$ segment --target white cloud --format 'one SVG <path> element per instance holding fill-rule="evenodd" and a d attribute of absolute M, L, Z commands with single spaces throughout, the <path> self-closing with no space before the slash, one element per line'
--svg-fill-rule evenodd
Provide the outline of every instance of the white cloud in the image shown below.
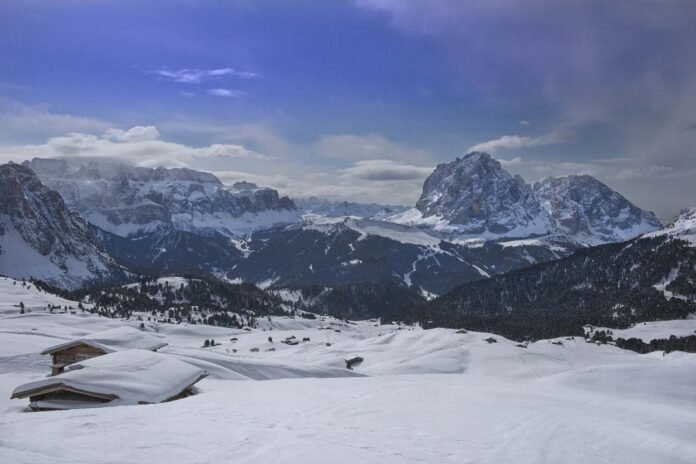
<path fill-rule="evenodd" d="M 165 68 L 149 71 L 148 74 L 154 75 L 161 79 L 179 83 L 194 84 L 199 84 L 206 81 L 215 80 L 231 77 L 243 79 L 250 79 L 258 76 L 257 74 L 249 71 L 239 71 L 229 67 L 224 68 L 212 69 L 205 69 L 185 68 L 173 70 Z"/>
<path fill-rule="evenodd" d="M 693 176 L 693 170 L 679 171 L 670 166 L 651 164 L 645 164 L 644 160 L 633 158 L 591 159 L 584 162 L 566 161 L 544 161 L 518 157 L 510 159 L 498 159 L 502 166 L 510 171 L 520 175 L 526 180 L 532 182 L 551 176 L 555 177 L 582 174 L 587 174 L 602 179 L 608 183 L 652 179 L 660 179 L 665 180 Z"/>
<path fill-rule="evenodd" d="M 388 160 L 361 160 L 347 168 L 324 170 L 317 170 L 307 166 L 281 166 L 275 173 L 269 172 L 219 171 L 213 172 L 227 184 L 244 180 L 277 189 L 283 194 L 296 198 L 304 198 L 315 196 L 337 201 L 345 200 L 366 203 L 414 205 L 421 192 L 423 181 L 432 171 L 432 167 L 423 167 L 400 163 Z"/>
<path fill-rule="evenodd" d="M 215 89 L 210 89 L 206 92 L 214 96 L 227 98 L 234 97 L 238 97 L 242 96 L 246 93 L 240 90 L 221 88 L 213 88 Z"/>
<path fill-rule="evenodd" d="M 116 159 L 142 166 L 188 167 L 214 173 L 227 183 L 244 180 L 278 189 L 283 194 L 297 197 L 320 196 L 335 200 L 413 205 L 421 193 L 423 180 L 432 172 L 435 161 L 427 152 L 399 144 L 379 134 L 364 135 L 346 134 L 322 137 L 307 144 L 292 143 L 265 125 L 228 126 L 205 121 L 174 120 L 164 124 L 135 126 L 128 129 L 109 128 L 95 133 L 75 132 L 48 138 L 45 143 L 28 145 L 0 146 L 0 160 L 20 162 L 33 157 L 65 157 L 72 156 Z M 515 157 L 499 160 L 506 168 L 522 174 L 525 179 L 533 181 L 546 176 L 585 173 L 596 175 L 609 170 L 600 163 L 547 163 Z M 186 135 L 193 139 L 201 138 L 215 142 L 202 146 L 193 146 L 168 140 L 166 134 Z M 612 167 L 612 172 L 631 167 L 629 162 Z M 317 154 L 323 154 L 323 162 L 317 162 Z M 273 163 L 268 162 L 271 158 L 260 153 L 273 154 Z M 637 175 L 626 170 L 621 176 Z"/>
<path fill-rule="evenodd" d="M 149 140 L 155 140 L 160 138 L 160 134 L 156 127 L 152 126 L 135 126 L 125 131 L 120 129 L 110 129 L 104 132 L 102 136 L 104 138 L 116 142 L 133 142 Z"/>
<path fill-rule="evenodd" d="M 352 166 L 343 170 L 344 175 L 354 178 L 373 181 L 389 181 L 412 180 L 416 179 L 423 181 L 433 171 L 433 167 L 424 167 L 405 164 L 390 160 L 368 160 L 358 161 Z"/>
<path fill-rule="evenodd" d="M 567 143 L 571 141 L 575 138 L 575 133 L 571 131 L 555 131 L 536 137 L 512 135 L 505 135 L 497 139 L 492 140 L 480 143 L 473 146 L 468 149 L 469 152 L 474 151 L 495 152 L 501 149 L 517 149 L 527 147 L 561 144 Z"/>
<path fill-rule="evenodd" d="M 501 164 L 502 166 L 507 168 L 513 166 L 518 166 L 524 164 L 524 160 L 520 157 L 514 157 L 516 158 L 508 159 L 497 159 Z"/>
<path fill-rule="evenodd" d="M 25 105 L 14 101 L 0 98 L 0 138 L 5 144 L 14 140 L 35 139 L 44 139 L 51 136 L 60 135 L 73 131 L 88 132 L 100 132 L 109 128 L 112 124 L 107 121 L 95 118 L 86 117 L 63 113 L 53 113 L 47 107 Z"/>
<path fill-rule="evenodd" d="M 403 162 L 431 162 L 431 156 L 426 151 L 398 144 L 379 134 L 358 135 L 352 134 L 340 134 L 320 137 L 313 145 L 313 151 L 319 155 L 328 158 L 352 161 L 360 160 L 391 159 L 397 159 Z"/>
<path fill-rule="evenodd" d="M 215 144 L 198 147 L 162 140 L 156 126 L 136 126 L 127 130 L 109 129 L 100 136 L 76 132 L 61 136 L 49 138 L 45 144 L 10 146 L 0 146 L 0 159 L 19 162 L 34 157 L 57 157 L 78 156 L 117 159 L 141 166 L 158 166 L 173 167 L 186 166 L 195 168 L 207 163 L 214 164 L 226 160 L 266 160 L 263 156 L 238 144 Z"/>
<path fill-rule="evenodd" d="M 519 120 L 519 125 L 524 126 L 530 126 L 531 124 L 531 122 L 527 120 L 521 120 L 520 122 Z"/>

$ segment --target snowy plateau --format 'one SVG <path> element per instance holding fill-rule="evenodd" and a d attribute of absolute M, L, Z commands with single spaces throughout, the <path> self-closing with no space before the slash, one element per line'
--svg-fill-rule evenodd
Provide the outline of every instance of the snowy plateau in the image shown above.
<path fill-rule="evenodd" d="M 581 337 L 564 337 L 522 345 L 493 334 L 364 321 L 344 321 L 326 317 L 308 319 L 275 316 L 258 320 L 257 327 L 247 330 L 185 324 L 162 324 L 100 317 L 77 309 L 77 302 L 67 300 L 5 277 L 0 280 L 0 463 L 308 463 L 313 462 L 362 463 L 696 463 L 696 355 L 682 352 L 639 354 L 607 344 L 588 343 Z M 46 379 L 51 360 L 38 354 L 45 348 L 94 333 L 126 326 L 139 329 L 167 344 L 158 353 L 206 371 L 209 375 L 197 384 L 194 396 L 167 403 L 48 412 L 28 412 L 26 400 L 8 399 L 16 385 Z M 646 340 L 671 333 L 675 328 L 686 334 L 696 331 L 696 319 L 641 324 L 627 331 Z M 359 355 L 364 360 L 347 370 L 345 360 Z M 203 348 L 204 339 L 215 339 L 215 346 Z M 291 337 L 304 341 L 294 344 L 280 342 Z M 132 383 L 135 372 L 123 376 Z M 114 389 L 133 387 L 116 383 Z"/>

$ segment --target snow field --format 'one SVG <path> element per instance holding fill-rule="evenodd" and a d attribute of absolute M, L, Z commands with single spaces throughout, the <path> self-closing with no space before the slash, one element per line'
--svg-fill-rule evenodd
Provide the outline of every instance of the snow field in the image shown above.
<path fill-rule="evenodd" d="M 210 375 L 197 384 L 198 395 L 169 403 L 41 413 L 26 413 L 27 400 L 9 400 L 10 393 L 18 384 L 44 379 L 49 370 L 49 359 L 36 353 L 61 341 L 126 325 L 137 328 L 140 322 L 111 320 L 88 314 L 54 314 L 34 312 L 20 315 L 15 299 L 29 300 L 28 292 L 3 296 L 0 305 L 0 463 L 33 463 L 282 463 L 330 462 L 335 463 L 508 463 L 691 463 L 696 462 L 696 355 L 683 353 L 641 355 L 608 345 L 598 346 L 570 336 L 533 343 L 526 348 L 494 334 L 376 324 L 376 320 L 348 323 L 331 318 L 311 320 L 274 317 L 258 319 L 259 328 L 250 331 L 197 325 L 147 324 L 146 331 L 168 343 L 160 352 L 208 371 Z M 627 330 L 673 331 L 692 321 L 671 321 L 671 325 L 655 323 Z M 356 353 L 365 360 L 348 371 L 344 359 Z M 203 349 L 203 340 L 213 338 L 218 345 Z M 298 344 L 280 343 L 293 335 Z"/>

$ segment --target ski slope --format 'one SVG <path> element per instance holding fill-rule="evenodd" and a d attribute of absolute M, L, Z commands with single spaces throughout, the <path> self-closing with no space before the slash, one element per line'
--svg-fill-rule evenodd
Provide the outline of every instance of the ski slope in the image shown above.
<path fill-rule="evenodd" d="M 570 337 L 536 342 L 525 348 L 494 334 L 379 324 L 375 321 L 347 322 L 331 319 L 260 318 L 258 329 L 242 330 L 196 325 L 145 324 L 145 331 L 169 344 L 159 352 L 206 370 L 209 376 L 198 383 L 196 396 L 168 403 L 40 413 L 26 413 L 27 401 L 8 399 L 18 384 L 44 379 L 49 370 L 49 358 L 36 354 L 48 346 L 100 331 L 126 326 L 139 327 L 139 321 L 119 321 L 81 313 L 52 314 L 38 309 L 23 315 L 14 305 L 18 297 L 29 301 L 28 292 L 0 298 L 0 462 L 15 463 L 297 463 L 320 462 L 345 463 L 544 463 L 696 463 L 696 355 L 681 353 L 643 355 Z M 344 359 L 357 354 L 365 360 L 348 371 Z M 203 340 L 213 338 L 217 345 L 203 349 Z"/>

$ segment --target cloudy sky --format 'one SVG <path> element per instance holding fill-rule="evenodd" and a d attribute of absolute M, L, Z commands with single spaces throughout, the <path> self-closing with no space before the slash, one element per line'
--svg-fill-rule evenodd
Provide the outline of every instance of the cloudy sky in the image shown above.
<path fill-rule="evenodd" d="M 186 166 L 217 173 L 224 181 L 251 180 L 294 196 L 320 195 L 334 199 L 410 204 L 416 201 L 423 180 L 435 166 L 475 149 L 491 152 L 506 168 L 532 182 L 550 175 L 590 173 L 666 219 L 696 200 L 696 9 L 692 0 L 427 0 L 274 1 L 256 0 L 2 0 L 0 20 L 0 161 L 17 161 L 36 156 L 87 156 L 119 158 L 140 165 Z"/>

